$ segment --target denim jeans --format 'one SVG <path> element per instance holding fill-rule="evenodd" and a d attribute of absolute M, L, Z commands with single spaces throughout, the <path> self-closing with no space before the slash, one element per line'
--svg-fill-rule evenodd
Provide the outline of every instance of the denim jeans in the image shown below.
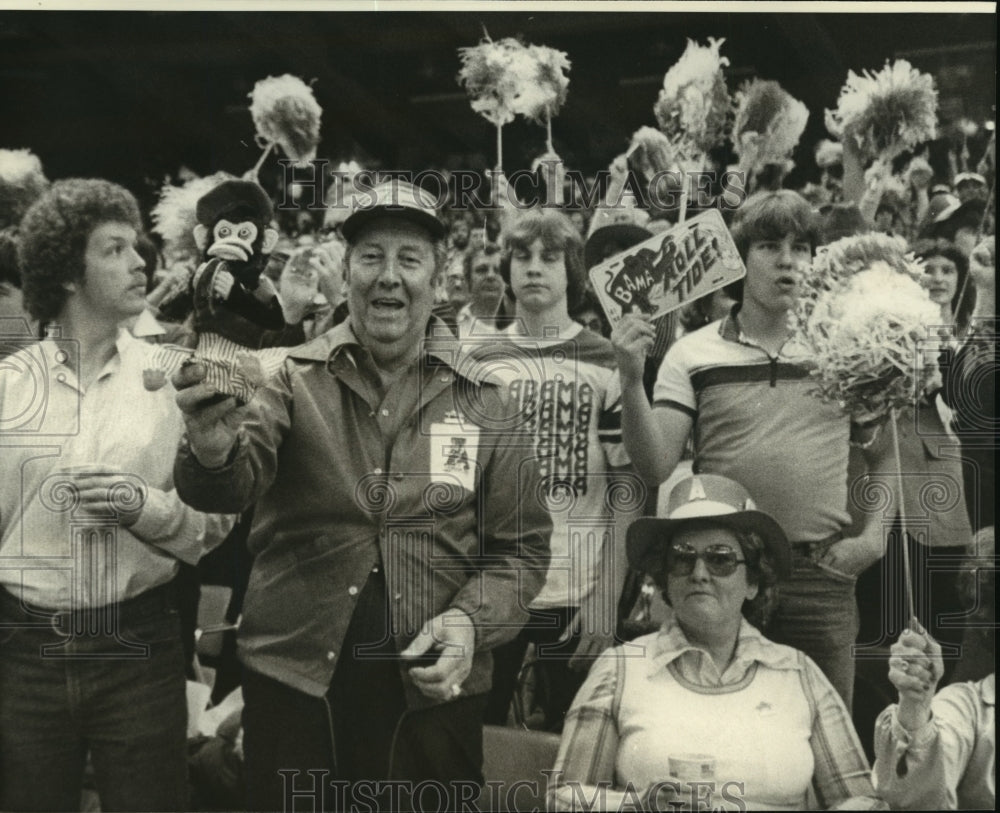
<path fill-rule="evenodd" d="M 770 640 L 797 648 L 814 660 L 843 699 L 850 712 L 852 706 L 855 665 L 852 649 L 858 633 L 859 617 L 855 593 L 856 577 L 839 572 L 824 564 L 818 564 L 808 556 L 793 551 L 791 578 L 778 584 L 778 606 L 765 632 Z"/>
<path fill-rule="evenodd" d="M 55 614 L 34 608 L 29 613 L 12 594 L 0 588 L 0 807 L 4 810 L 79 811 L 82 779 L 89 750 L 103 811 L 186 810 L 188 794 L 186 755 L 187 713 L 183 654 L 178 613 L 168 585 L 118 605 L 109 616 L 100 611 Z M 114 625 L 104 623 L 108 617 L 117 618 Z"/>

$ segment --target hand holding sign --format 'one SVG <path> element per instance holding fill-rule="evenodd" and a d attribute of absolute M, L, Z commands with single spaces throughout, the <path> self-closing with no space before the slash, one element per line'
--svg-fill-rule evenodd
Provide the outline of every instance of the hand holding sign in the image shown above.
<path fill-rule="evenodd" d="M 732 238 L 719 212 L 713 210 L 705 212 L 616 255 L 591 269 L 590 278 L 610 323 L 615 327 L 627 313 L 638 311 L 655 319 L 745 276 L 746 271 Z"/>
<path fill-rule="evenodd" d="M 616 353 L 623 388 L 637 382 L 642 383 L 645 360 L 653 345 L 655 338 L 655 330 L 650 316 L 637 310 L 633 311 L 622 316 L 613 329 L 610 338 Z"/>

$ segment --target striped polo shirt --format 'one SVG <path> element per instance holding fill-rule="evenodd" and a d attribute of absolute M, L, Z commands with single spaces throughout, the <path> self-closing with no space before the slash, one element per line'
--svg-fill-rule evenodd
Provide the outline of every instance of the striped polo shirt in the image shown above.
<path fill-rule="evenodd" d="M 845 412 L 815 396 L 807 350 L 795 336 L 786 341 L 776 358 L 747 338 L 740 329 L 735 308 L 732 314 L 679 339 L 669 350 L 659 371 L 653 394 L 654 406 L 680 410 L 694 419 L 695 472 L 717 473 L 742 483 L 754 497 L 759 509 L 773 515 L 792 541 L 819 541 L 845 529 L 852 523 L 848 509 L 848 464 L 850 421 Z"/>

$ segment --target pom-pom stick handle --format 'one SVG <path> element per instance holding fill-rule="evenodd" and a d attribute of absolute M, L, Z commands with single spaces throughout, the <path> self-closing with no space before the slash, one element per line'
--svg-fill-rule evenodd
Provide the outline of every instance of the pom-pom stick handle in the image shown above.
<path fill-rule="evenodd" d="M 497 158 L 496 169 L 498 173 L 503 173 L 502 160 L 502 124 L 497 124 L 497 137 L 496 141 L 497 149 Z"/>
<path fill-rule="evenodd" d="M 914 602 L 912 591 L 911 570 L 906 524 L 906 511 L 904 502 L 903 483 L 897 421 L 897 409 L 893 408 L 890 412 L 890 421 L 892 437 L 898 506 L 898 512 L 900 528 L 900 536 L 903 560 L 903 570 L 904 592 L 906 599 L 908 615 L 911 619 L 915 617 Z"/>
<path fill-rule="evenodd" d="M 275 146 L 275 142 L 269 142 L 256 163 L 252 169 L 248 171 L 244 177 L 245 180 L 249 180 L 255 182 L 259 182 L 259 171 L 264 162 Z"/>

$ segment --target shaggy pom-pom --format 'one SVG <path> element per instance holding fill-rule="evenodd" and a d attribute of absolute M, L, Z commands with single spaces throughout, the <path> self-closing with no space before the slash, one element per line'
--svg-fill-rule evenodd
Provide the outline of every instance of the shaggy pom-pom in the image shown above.
<path fill-rule="evenodd" d="M 627 153 L 630 164 L 634 167 L 649 180 L 658 172 L 679 170 L 675 149 L 667 137 L 661 132 L 651 127 L 645 126 L 638 129 L 633 135 Z"/>
<path fill-rule="evenodd" d="M 837 139 L 854 138 L 862 155 L 869 159 L 882 158 L 890 160 L 905 151 L 936 137 L 938 100 L 933 77 L 919 72 L 905 60 L 898 60 L 877 73 L 865 71 L 860 76 L 850 71 L 845 85 L 841 88 L 837 110 L 826 110 L 826 127 Z"/>
<path fill-rule="evenodd" d="M 804 282 L 804 289 L 799 301 L 797 313 L 801 325 L 807 322 L 820 298 L 840 288 L 855 274 L 878 263 L 886 265 L 896 273 L 904 275 L 919 283 L 924 273 L 923 264 L 910 252 L 904 238 L 877 232 L 870 232 L 842 238 L 819 248 Z"/>
<path fill-rule="evenodd" d="M 0 228 L 18 225 L 25 212 L 41 195 L 49 186 L 49 182 L 45 175 L 39 158 L 28 149 L 0 149 Z"/>
<path fill-rule="evenodd" d="M 322 109 L 316 100 L 311 87 L 297 77 L 286 73 L 279 77 L 271 77 L 258 81 L 250 95 L 251 101 L 250 110 L 258 137 L 265 144 L 277 144 L 287 156 L 302 164 L 314 159 L 320 138 L 320 122 Z"/>
<path fill-rule="evenodd" d="M 524 49 L 524 54 L 516 54 L 516 60 L 528 60 L 527 64 L 514 66 L 515 76 L 530 76 L 531 78 L 522 82 L 513 105 L 514 112 L 522 115 L 539 125 L 544 125 L 558 114 L 568 95 L 570 61 L 565 53 L 549 47 L 531 45 Z"/>
<path fill-rule="evenodd" d="M 709 38 L 709 44 L 703 47 L 690 39 L 682 56 L 665 74 L 663 86 L 653 110 L 662 131 L 683 154 L 687 160 L 698 160 L 726 138 L 729 129 L 728 124 L 732 109 L 732 102 L 724 80 L 723 67 L 729 65 L 729 59 L 719 54 L 724 39 Z"/>
<path fill-rule="evenodd" d="M 825 400 L 834 402 L 855 418 L 867 419 L 915 402 L 937 371 L 934 354 L 925 352 L 923 344 L 927 336 L 927 327 L 940 318 L 940 311 L 920 284 L 881 261 L 876 261 L 819 298 L 802 334 L 811 349 L 816 366 L 812 374 L 817 381 L 817 394 Z"/>
<path fill-rule="evenodd" d="M 472 109 L 498 127 L 510 122 L 520 110 L 520 95 L 535 79 L 537 66 L 526 47 L 515 38 L 505 38 L 497 41 L 485 40 L 478 45 L 458 49 L 462 65 L 456 80 L 465 88 L 471 100 Z"/>
<path fill-rule="evenodd" d="M 805 105 L 786 92 L 777 82 L 755 79 L 743 84 L 736 95 L 736 111 L 732 136 L 734 151 L 740 158 L 740 165 L 746 172 L 754 171 L 768 164 L 784 165 L 788 162 L 805 129 L 809 113 Z"/>

